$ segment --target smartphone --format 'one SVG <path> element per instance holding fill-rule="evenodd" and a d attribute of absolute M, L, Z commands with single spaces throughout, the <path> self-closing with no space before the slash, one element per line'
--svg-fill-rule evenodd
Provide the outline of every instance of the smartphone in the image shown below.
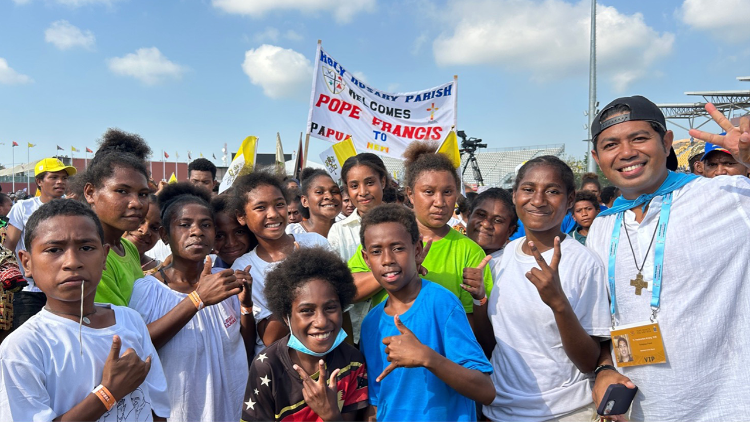
<path fill-rule="evenodd" d="M 619 415 L 627 413 L 638 390 L 638 387 L 631 389 L 621 384 L 611 384 L 608 388 L 597 410 L 598 415 L 604 416 L 611 415 Z"/>

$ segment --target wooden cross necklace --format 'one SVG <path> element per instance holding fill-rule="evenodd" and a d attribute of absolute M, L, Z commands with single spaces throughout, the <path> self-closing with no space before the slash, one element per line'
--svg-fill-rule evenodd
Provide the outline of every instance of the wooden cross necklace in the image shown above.
<path fill-rule="evenodd" d="M 644 256 L 643 262 L 639 268 L 632 243 L 629 237 L 629 233 L 624 221 L 623 220 L 623 225 L 625 229 L 626 234 L 633 257 L 636 268 L 638 271 L 636 278 L 630 281 L 630 285 L 634 287 L 636 295 L 641 295 L 642 289 L 647 287 L 648 283 L 643 279 L 642 270 L 644 267 L 649 253 L 654 241 L 659 225 L 657 220 L 655 230 L 648 248 Z"/>

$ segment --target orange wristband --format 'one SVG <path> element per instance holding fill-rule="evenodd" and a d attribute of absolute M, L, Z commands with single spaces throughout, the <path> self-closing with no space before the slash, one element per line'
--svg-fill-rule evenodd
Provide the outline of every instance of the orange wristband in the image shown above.
<path fill-rule="evenodd" d="M 204 308 L 204 304 L 201 299 L 197 291 L 192 291 L 188 296 L 199 311 Z"/>
<path fill-rule="evenodd" d="M 252 315 L 252 307 L 249 307 L 241 306 L 241 315 Z"/>
<path fill-rule="evenodd" d="M 115 406 L 116 402 L 110 391 L 101 384 L 95 388 L 93 392 L 102 402 L 107 410 L 111 410 L 111 408 Z"/>

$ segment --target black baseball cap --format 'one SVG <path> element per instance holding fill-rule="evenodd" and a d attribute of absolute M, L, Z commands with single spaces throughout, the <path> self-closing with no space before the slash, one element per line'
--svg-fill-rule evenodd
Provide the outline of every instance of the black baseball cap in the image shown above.
<path fill-rule="evenodd" d="M 591 129 L 592 139 L 596 140 L 599 134 L 606 129 L 617 124 L 629 121 L 647 121 L 659 124 L 666 132 L 666 121 L 664 115 L 658 106 L 643 96 L 632 96 L 630 97 L 624 97 L 616 99 L 611 102 L 600 111 L 592 122 Z M 602 122 L 600 117 L 607 111 L 619 105 L 625 105 L 630 109 L 630 113 L 612 117 Z"/>

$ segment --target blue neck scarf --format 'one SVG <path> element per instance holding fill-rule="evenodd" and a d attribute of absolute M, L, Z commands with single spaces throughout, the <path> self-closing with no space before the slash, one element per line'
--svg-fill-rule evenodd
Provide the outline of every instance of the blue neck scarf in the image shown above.
<path fill-rule="evenodd" d="M 671 192 L 684 186 L 700 176 L 693 174 L 677 173 L 669 171 L 667 177 L 660 187 L 653 193 L 640 195 L 636 199 L 632 200 L 625 199 L 623 196 L 619 196 L 614 202 L 612 207 L 599 213 L 599 216 L 605 216 L 619 213 L 643 204 L 644 208 L 648 205 L 653 198 L 659 196 L 663 196 Z"/>

